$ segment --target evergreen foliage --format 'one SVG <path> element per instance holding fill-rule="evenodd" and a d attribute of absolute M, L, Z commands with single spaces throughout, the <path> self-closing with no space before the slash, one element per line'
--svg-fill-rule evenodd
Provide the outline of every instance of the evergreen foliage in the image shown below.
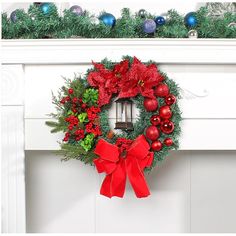
<path fill-rule="evenodd" d="M 136 13 L 132 15 L 128 8 L 121 9 L 121 17 L 117 18 L 116 25 L 113 27 L 109 27 L 102 23 L 96 24 L 93 15 L 86 11 L 84 15 L 78 16 L 73 13 L 68 9 L 64 10 L 63 16 L 59 16 L 56 6 L 52 3 L 51 10 L 47 15 L 43 14 L 38 6 L 30 5 L 28 12 L 20 9 L 16 10 L 17 20 L 15 23 L 8 18 L 6 13 L 2 13 L 2 38 L 7 39 L 30 39 L 53 38 L 146 38 L 150 37 L 159 38 L 188 38 L 188 32 L 191 28 L 187 27 L 184 23 L 184 16 L 181 15 L 174 10 L 169 10 L 167 13 L 170 19 L 162 26 L 158 26 L 156 32 L 152 35 L 144 33 L 142 29 L 142 24 L 144 20 Z M 208 11 L 206 7 L 201 7 L 196 13 L 198 21 L 198 25 L 193 29 L 197 30 L 199 38 L 236 38 L 236 26 L 229 27 L 228 25 L 233 22 L 236 22 L 236 13 L 225 13 L 223 17 L 220 18 L 209 16 Z M 148 14 L 147 17 L 153 19 L 158 15 Z"/>
<path fill-rule="evenodd" d="M 91 68 L 84 77 L 79 77 L 75 76 L 74 80 L 65 79 L 65 86 L 62 87 L 57 97 L 53 95 L 53 102 L 56 106 L 57 112 L 56 114 L 50 114 L 51 117 L 57 120 L 57 122 L 53 121 L 47 121 L 46 124 L 52 128 L 51 132 L 53 133 L 62 131 L 63 132 L 67 132 L 67 125 L 65 121 L 65 117 L 71 114 L 71 107 L 60 104 L 63 95 L 65 96 L 69 95 L 67 90 L 71 87 L 74 91 L 74 96 L 86 98 L 88 102 L 92 102 L 96 100 L 98 96 L 98 92 L 95 88 L 90 88 L 86 79 L 89 72 L 97 70 L 95 68 Z M 145 128 L 151 125 L 150 119 L 154 112 L 147 112 L 143 106 L 144 96 L 138 95 L 132 99 L 139 111 L 139 115 L 137 119 L 134 123 L 134 130 L 128 132 L 124 131 L 111 137 L 107 136 L 112 129 L 110 127 L 108 114 L 115 97 L 112 100 L 108 105 L 103 106 L 99 115 L 99 121 L 102 132 L 101 138 L 106 140 L 110 143 L 114 144 L 119 137 L 135 140 L 140 135 L 145 133 Z M 93 134 L 87 136 L 83 141 L 75 142 L 61 143 L 61 149 L 57 153 L 61 154 L 64 156 L 63 160 L 78 159 L 86 163 L 93 165 L 93 159 L 98 157 L 94 153 L 92 147 L 95 147 L 97 140 L 95 140 Z M 163 160 L 170 150 L 178 149 L 179 145 L 178 139 L 181 132 L 180 121 L 181 123 L 181 112 L 177 102 L 171 106 L 172 114 L 173 114 L 171 119 L 175 125 L 174 131 L 168 135 L 162 132 L 159 139 L 162 143 L 165 138 L 170 137 L 173 141 L 174 145 L 170 146 L 163 145 L 162 151 L 154 152 L 154 160 L 151 167 L 144 170 L 147 172 L 151 171 L 154 166 Z M 165 82 L 170 89 L 170 93 L 179 99 L 180 97 L 178 85 L 172 80 L 167 77 L 163 72 L 159 71 L 165 79 Z M 113 69 L 115 63 L 107 59 L 105 59 L 100 62 L 108 69 Z M 81 113 L 78 117 L 80 121 L 81 127 L 83 130 L 83 121 L 87 118 L 86 113 Z M 164 98 L 157 98 L 159 106 L 165 105 Z M 134 57 L 124 56 L 123 59 L 128 59 L 131 66 Z M 156 62 L 150 61 L 145 64 L 151 64 Z"/>

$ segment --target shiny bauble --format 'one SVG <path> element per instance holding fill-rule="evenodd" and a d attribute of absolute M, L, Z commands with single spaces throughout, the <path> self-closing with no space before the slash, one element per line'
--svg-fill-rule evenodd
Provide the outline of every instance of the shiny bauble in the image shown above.
<path fill-rule="evenodd" d="M 99 18 L 99 20 L 100 20 L 107 26 L 114 27 L 116 23 L 116 19 L 112 14 L 108 13 L 106 13 L 102 14 Z"/>
<path fill-rule="evenodd" d="M 146 128 L 146 133 L 145 131 L 146 135 L 146 138 L 152 141 L 153 141 L 157 140 L 160 134 L 159 131 L 156 126 L 150 126 Z"/>
<path fill-rule="evenodd" d="M 184 19 L 185 25 L 189 27 L 193 27 L 197 26 L 197 22 L 198 24 L 196 14 L 195 12 L 189 12 L 185 17 Z"/>
<path fill-rule="evenodd" d="M 164 144 L 167 146 L 172 146 L 173 144 L 173 140 L 171 138 L 167 138 L 164 140 Z"/>
<path fill-rule="evenodd" d="M 158 107 L 158 103 L 157 99 L 147 98 L 145 98 L 144 101 L 143 106 L 144 104 L 144 108 L 147 109 L 145 110 L 149 112 L 156 111 Z"/>
<path fill-rule="evenodd" d="M 160 16 L 156 17 L 155 21 L 157 26 L 161 26 L 165 24 L 165 18 L 163 16 Z"/>
<path fill-rule="evenodd" d="M 165 22 L 167 22 L 171 19 L 170 14 L 166 13 L 162 13 L 161 15 L 165 20 Z"/>
<path fill-rule="evenodd" d="M 165 101 L 166 105 L 170 106 L 176 102 L 176 98 L 173 94 L 169 94 L 169 95 L 165 97 Z"/>
<path fill-rule="evenodd" d="M 161 141 L 158 140 L 153 142 L 152 141 L 151 148 L 153 151 L 160 151 L 161 150 L 163 145 L 162 145 Z"/>
<path fill-rule="evenodd" d="M 16 11 L 14 11 L 10 14 L 10 18 L 13 23 L 16 23 L 17 19 Z"/>
<path fill-rule="evenodd" d="M 233 22 L 229 23 L 227 27 L 231 28 L 234 29 L 232 28 L 236 29 L 236 22 Z"/>
<path fill-rule="evenodd" d="M 35 6 L 39 6 L 43 4 L 43 2 L 35 2 L 33 3 Z"/>
<path fill-rule="evenodd" d="M 143 31 L 146 33 L 150 34 L 155 32 L 156 30 L 156 25 L 155 21 L 151 19 L 148 19 L 144 21 L 143 24 Z"/>
<path fill-rule="evenodd" d="M 161 83 L 156 87 L 155 91 L 155 95 L 159 97 L 166 97 L 169 93 L 169 89 L 168 85 L 164 84 L 165 83 Z"/>
<path fill-rule="evenodd" d="M 83 11 L 81 7 L 77 5 L 72 5 L 74 6 L 70 7 L 70 11 L 76 15 L 79 16 L 83 15 Z"/>
<path fill-rule="evenodd" d="M 140 9 L 138 13 L 138 16 L 142 18 L 145 18 L 147 14 L 146 10 L 144 9 Z"/>
<path fill-rule="evenodd" d="M 165 120 L 162 122 L 160 127 L 162 132 L 166 134 L 169 134 L 173 132 L 174 130 L 174 123 L 171 121 L 169 120 Z"/>
<path fill-rule="evenodd" d="M 161 122 L 161 117 L 158 115 L 152 115 L 150 119 L 151 124 L 155 126 L 158 126 Z"/>
<path fill-rule="evenodd" d="M 160 107 L 159 112 L 160 117 L 163 119 L 170 119 L 172 116 L 172 112 L 169 106 L 165 105 L 165 106 Z"/>
<path fill-rule="evenodd" d="M 190 30 L 188 33 L 188 38 L 190 38 L 194 39 L 198 38 L 198 32 L 195 30 Z"/>
<path fill-rule="evenodd" d="M 100 24 L 100 20 L 96 17 L 91 17 L 90 20 L 92 24 L 96 25 Z"/>
<path fill-rule="evenodd" d="M 46 15 L 49 14 L 52 9 L 52 4 L 50 3 L 44 3 L 40 5 L 40 10 L 41 8 L 42 13 Z"/>

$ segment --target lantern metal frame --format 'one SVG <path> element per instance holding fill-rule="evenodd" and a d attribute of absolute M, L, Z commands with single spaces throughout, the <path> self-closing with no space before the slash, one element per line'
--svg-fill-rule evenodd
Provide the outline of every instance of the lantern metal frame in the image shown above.
<path fill-rule="evenodd" d="M 133 123 L 132 124 L 133 118 L 133 101 L 131 99 L 127 98 L 120 98 L 115 100 L 116 106 L 116 118 L 115 129 L 120 129 L 126 131 L 130 131 L 134 130 Z M 120 104 L 121 106 L 121 114 L 124 110 L 125 114 L 125 120 L 123 121 L 118 121 L 118 110 Z M 128 112 L 130 112 L 130 120 L 132 121 L 128 121 Z M 130 104 L 130 111 L 128 111 L 128 104 Z"/>

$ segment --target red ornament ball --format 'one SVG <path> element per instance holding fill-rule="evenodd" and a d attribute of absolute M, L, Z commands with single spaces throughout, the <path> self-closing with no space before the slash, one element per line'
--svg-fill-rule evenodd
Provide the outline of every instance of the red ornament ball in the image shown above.
<path fill-rule="evenodd" d="M 151 147 L 153 151 L 160 151 L 162 148 L 162 143 L 158 140 L 153 142 L 152 141 Z"/>
<path fill-rule="evenodd" d="M 167 146 L 169 146 L 173 145 L 173 140 L 171 138 L 167 138 L 164 140 L 164 144 Z"/>
<path fill-rule="evenodd" d="M 158 101 L 156 99 L 146 98 L 144 100 L 144 106 L 146 110 L 147 111 L 149 112 L 157 110 L 158 106 Z"/>
<path fill-rule="evenodd" d="M 161 125 L 161 131 L 166 134 L 169 134 L 173 132 L 174 130 L 174 123 L 172 121 L 168 120 L 164 120 Z"/>
<path fill-rule="evenodd" d="M 69 94 L 73 94 L 73 92 L 74 92 L 72 88 L 69 88 L 68 91 Z"/>
<path fill-rule="evenodd" d="M 160 117 L 163 119 L 170 119 L 172 116 L 172 112 L 169 106 L 165 105 L 165 106 L 160 107 L 159 112 Z"/>
<path fill-rule="evenodd" d="M 176 98 L 173 94 L 169 94 L 165 99 L 165 103 L 169 106 L 175 103 L 176 102 Z"/>
<path fill-rule="evenodd" d="M 161 117 L 158 115 L 152 115 L 150 119 L 151 124 L 155 126 L 159 125 L 161 122 Z"/>
<path fill-rule="evenodd" d="M 152 125 L 152 126 L 147 127 L 146 131 L 146 135 L 147 139 L 154 141 L 158 139 L 156 138 L 158 138 L 160 134 L 159 133 L 159 129 L 158 131 L 157 127 Z"/>
<path fill-rule="evenodd" d="M 164 84 L 165 83 L 161 83 L 156 87 L 155 91 L 155 95 L 159 97 L 166 97 L 169 93 L 169 89 L 168 85 Z"/>

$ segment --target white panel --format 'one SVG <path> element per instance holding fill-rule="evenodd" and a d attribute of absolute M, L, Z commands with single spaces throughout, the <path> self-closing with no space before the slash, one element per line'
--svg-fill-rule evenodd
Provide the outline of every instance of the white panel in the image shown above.
<path fill-rule="evenodd" d="M 235 202 L 236 196 L 236 152 L 215 152 L 190 152 L 191 158 L 191 231 L 194 233 L 236 233 L 236 226 L 235 222 L 236 216 L 236 206 Z M 229 138 L 223 136 L 223 138 Z"/>
<path fill-rule="evenodd" d="M 182 133 L 180 139 L 180 150 L 235 150 L 236 148 L 235 142 L 236 138 L 236 119 L 219 120 L 215 119 L 187 119 L 182 121 Z M 46 119 L 25 119 L 25 150 L 57 150 L 59 147 L 57 141 L 61 141 L 63 137 L 63 133 L 51 134 L 50 131 L 50 127 L 47 127 L 45 124 Z M 111 119 L 110 124 L 114 126 L 114 119 Z"/>
<path fill-rule="evenodd" d="M 97 190 L 98 194 L 96 199 L 97 205 L 96 215 L 97 223 L 96 228 L 98 233 L 110 233 L 114 232 L 119 233 L 151 233 L 166 232 L 181 233 L 190 231 L 189 225 L 190 225 L 190 187 L 189 157 L 180 152 L 173 152 L 163 163 L 160 167 L 156 168 L 147 178 L 151 191 L 151 195 L 147 198 L 141 199 L 136 198 L 130 186 L 126 189 L 125 197 L 123 199 L 115 198 L 110 199 L 99 195 L 99 190 Z"/>
<path fill-rule="evenodd" d="M 183 118 L 236 118 L 236 108 L 235 104 L 236 96 L 235 90 L 236 86 L 236 65 L 161 65 L 160 68 L 163 72 L 167 73 L 168 77 L 173 79 L 180 86 L 182 99 L 180 101 L 181 109 L 183 113 Z"/>
<path fill-rule="evenodd" d="M 2 206 L 1 204 L 2 212 L 2 233 L 25 233 L 25 196 L 24 161 L 24 147 L 23 114 L 23 106 L 12 106 L 10 107 L 2 107 L 1 135 L 2 137 L 2 156 L 1 160 L 2 166 Z"/>
<path fill-rule="evenodd" d="M 55 107 L 52 103 L 52 91 L 56 95 L 58 94 L 58 90 L 66 83 L 62 77 L 73 79 L 75 73 L 78 75 L 87 70 L 88 66 L 76 65 L 66 65 L 62 66 L 58 65 L 47 65 L 49 66 L 41 65 L 36 65 L 32 66 L 25 66 L 26 87 L 25 96 L 25 118 L 43 118 L 48 117 L 47 115 L 55 111 Z"/>
<path fill-rule="evenodd" d="M 180 140 L 180 150 L 236 150 L 236 119 L 219 120 L 215 119 L 203 119 L 197 120 L 192 119 L 188 120 L 183 120 L 182 125 L 182 134 Z"/>
<path fill-rule="evenodd" d="M 219 66 L 215 65 L 161 65 L 160 69 L 164 72 L 180 86 L 183 99 L 180 100 L 180 104 L 183 118 L 236 118 L 236 108 L 234 104 L 236 97 L 234 90 L 236 86 L 236 67 L 232 65 Z M 25 117 L 28 118 L 45 118 L 47 115 L 55 110 L 52 101 L 52 90 L 56 95 L 59 88 L 64 85 L 64 82 L 62 76 L 73 78 L 75 73 L 85 73 L 87 69 L 92 66 L 86 65 L 66 65 L 62 66 L 58 65 L 44 66 L 26 66 L 26 94 Z"/>
<path fill-rule="evenodd" d="M 49 127 L 45 124 L 46 120 L 44 119 L 25 119 L 25 150 L 56 150 L 60 148 L 58 141 L 61 141 L 63 138 L 63 133 L 50 133 L 51 128 Z"/>
<path fill-rule="evenodd" d="M 60 156 L 56 156 L 52 153 L 43 151 L 37 152 L 27 151 L 26 154 L 26 190 L 27 212 L 27 232 L 32 233 L 74 233 L 81 232 L 92 233 L 95 229 L 95 199 L 96 181 L 94 168 L 79 161 L 75 160 L 71 160 L 67 162 L 60 162 Z"/>
<path fill-rule="evenodd" d="M 21 65 L 2 65 L 1 78 L 1 93 L 2 105 L 23 105 L 23 95 L 24 89 L 23 91 L 24 81 L 23 66 Z"/>

